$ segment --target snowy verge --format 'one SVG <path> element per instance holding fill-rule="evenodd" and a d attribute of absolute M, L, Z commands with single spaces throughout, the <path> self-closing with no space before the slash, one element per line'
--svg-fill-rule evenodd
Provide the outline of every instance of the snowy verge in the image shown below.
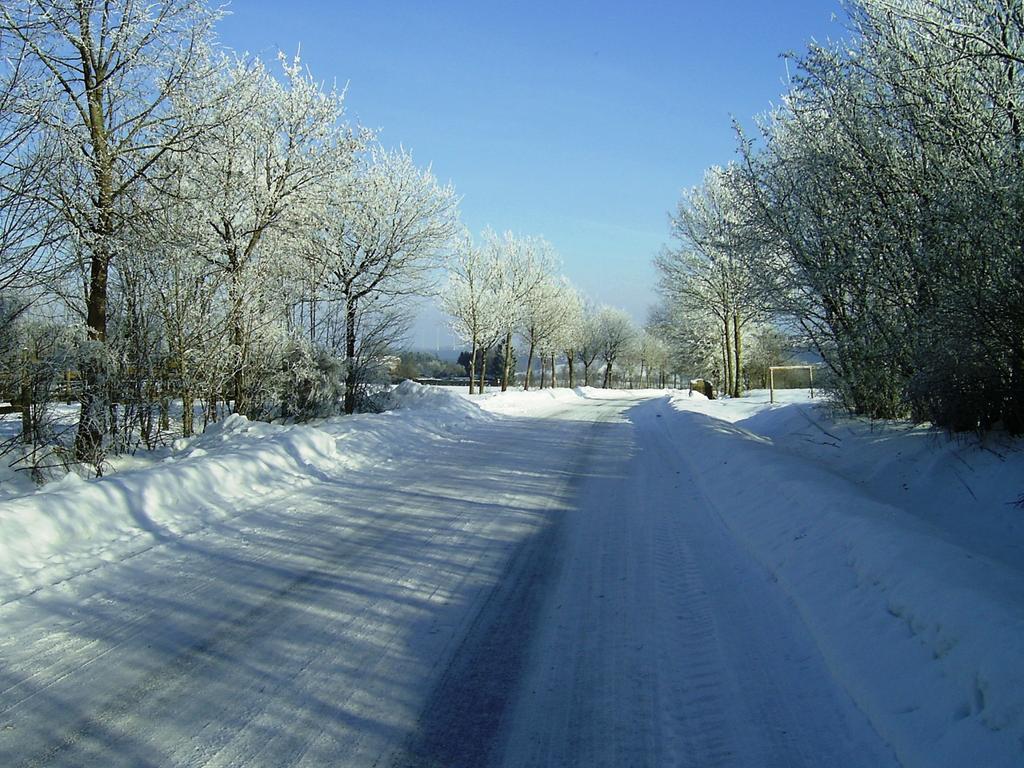
<path fill-rule="evenodd" d="M 461 396 L 459 391 L 449 387 L 421 385 L 411 380 L 405 380 L 390 391 L 385 401 L 385 408 L 389 410 L 427 414 L 432 420 L 451 421 L 472 420 L 486 418 L 478 403 Z"/>
<path fill-rule="evenodd" d="M 676 411 L 668 425 L 692 441 L 684 450 L 711 506 L 795 601 L 833 671 L 906 766 L 1016 766 L 1024 763 L 1024 577 L 1020 570 L 959 544 L 942 525 L 959 515 L 971 515 L 954 495 L 940 513 L 922 507 L 938 501 L 930 492 L 905 490 L 889 504 L 876 481 L 853 481 L 872 461 L 879 474 L 901 462 L 901 453 L 811 411 L 815 423 L 809 425 L 802 405 L 770 406 L 736 401 L 728 419 L 729 404 L 693 401 L 684 396 L 672 399 Z M 943 444 L 932 441 L 930 450 L 921 449 L 911 464 L 923 474 L 942 464 Z M 1011 479 L 1024 477 L 1019 453 L 1011 458 Z M 948 488 L 956 479 L 941 481 L 938 472 L 932 481 Z M 830 454 L 844 452 L 847 462 Z"/>
<path fill-rule="evenodd" d="M 769 438 L 775 448 L 800 458 L 804 466 L 815 465 L 852 484 L 877 501 L 895 506 L 933 526 L 935 535 L 1024 571 L 1024 511 L 1014 503 L 1024 495 L 1024 442 L 994 432 L 981 441 L 974 435 L 950 438 L 945 432 L 905 422 L 875 421 L 831 414 L 829 407 L 807 397 L 807 390 L 786 390 L 776 393 L 777 402 L 770 405 L 768 391 L 754 391 L 740 399 L 708 400 L 675 395 L 676 408 L 700 412 L 742 427 L 746 432 Z"/>
<path fill-rule="evenodd" d="M 151 546 L 154 542 L 178 537 L 232 514 L 240 504 L 281 488 L 308 483 L 318 473 L 334 470 L 341 461 L 332 437 L 314 428 L 286 427 L 248 421 L 242 416 L 231 416 L 195 439 L 177 441 L 175 453 L 155 465 L 88 481 L 73 473 L 30 494 L 0 503 L 0 601 L 4 602 L 46 584 L 58 582 L 70 576 Z"/>
<path fill-rule="evenodd" d="M 584 389 L 546 388 L 548 389 L 524 391 L 517 389 L 504 392 L 493 391 L 471 396 L 463 393 L 462 396 L 468 400 L 475 403 L 486 412 L 506 416 L 533 416 L 540 415 L 549 410 L 556 409 L 562 404 L 586 397 Z"/>
<path fill-rule="evenodd" d="M 641 400 L 665 395 L 667 390 L 624 390 L 587 387 L 563 388 L 559 387 L 524 391 L 519 389 L 502 392 L 494 391 L 471 396 L 464 394 L 462 396 L 475 403 L 486 412 L 507 416 L 518 416 L 541 417 L 561 409 L 562 405 L 583 400 Z"/>
<path fill-rule="evenodd" d="M 416 445 L 444 439 L 444 435 L 467 421 L 492 418 L 473 403 L 440 388 L 422 387 L 410 382 L 394 389 L 387 404 L 393 410 L 382 414 L 326 419 L 314 425 L 285 426 L 251 421 L 237 414 L 209 426 L 202 436 L 176 440 L 168 457 L 153 461 L 140 454 L 123 465 L 133 467 L 98 479 L 84 480 L 73 473 L 36 491 L 0 500 L 0 603 L 8 602 L 48 584 L 54 584 L 231 517 L 267 497 L 356 470 L 376 468 L 417 449 Z"/>

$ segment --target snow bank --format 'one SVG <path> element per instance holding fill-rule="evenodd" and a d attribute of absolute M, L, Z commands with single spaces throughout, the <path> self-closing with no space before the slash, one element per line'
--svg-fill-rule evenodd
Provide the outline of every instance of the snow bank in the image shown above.
<path fill-rule="evenodd" d="M 237 414 L 210 425 L 200 437 L 175 440 L 169 455 L 160 462 L 144 456 L 116 462 L 116 473 L 87 481 L 72 473 L 31 493 L 24 482 L 7 493 L 22 493 L 0 500 L 0 603 L 7 602 L 47 584 L 52 584 L 212 524 L 238 513 L 266 497 L 352 470 L 371 469 L 409 451 L 421 450 L 467 421 L 493 418 L 474 403 L 447 389 L 405 382 L 390 392 L 387 404 L 391 412 L 322 420 L 312 425 L 285 426 L 251 421 Z"/>
<path fill-rule="evenodd" d="M 0 458 L 0 503 L 7 498 L 32 492 L 36 487 L 30 473 L 27 469 L 28 464 L 23 461 L 26 453 L 20 446 L 15 446 L 6 454 Z"/>
<path fill-rule="evenodd" d="M 272 492 L 311 482 L 316 477 L 344 466 L 332 436 L 311 427 L 286 427 L 257 422 L 235 415 L 209 427 L 201 437 L 176 441 L 173 454 L 154 466 L 87 481 L 72 473 L 32 494 L 6 500 L 0 506 L 0 603 L 38 588 L 146 548 L 158 541 L 180 536 L 235 513 L 248 502 Z"/>
<path fill-rule="evenodd" d="M 666 394 L 667 390 L 623 390 L 589 387 L 549 388 L 526 391 L 518 390 L 510 390 L 506 392 L 491 392 L 473 396 L 463 395 L 487 412 L 507 416 L 543 416 L 558 410 L 565 404 L 583 399 L 602 400 L 641 400 Z"/>
<path fill-rule="evenodd" d="M 684 396 L 674 398 L 676 428 L 700 435 L 696 470 L 709 502 L 796 602 L 830 666 L 906 766 L 1021 765 L 1024 728 L 1024 571 L 989 555 L 1009 543 L 1000 521 L 1022 512 L 1007 505 L 1024 487 L 1024 454 L 1019 451 L 990 460 L 1004 473 L 989 501 L 968 503 L 957 479 L 947 474 L 949 454 L 966 446 L 941 440 L 932 433 L 903 426 L 833 422 L 808 406 L 729 401 L 696 403 Z M 977 522 L 983 512 L 990 520 L 980 525 L 989 535 L 964 544 L 947 525 L 958 517 Z M 984 478 L 990 475 L 980 456 L 971 456 Z M 888 477 L 898 465 L 906 481 Z"/>
<path fill-rule="evenodd" d="M 390 391 L 384 406 L 389 410 L 426 412 L 432 420 L 452 420 L 459 421 L 486 418 L 479 405 L 464 398 L 454 388 L 439 386 L 423 386 L 411 380 L 406 380 Z"/>
<path fill-rule="evenodd" d="M 36 485 L 29 470 L 33 463 L 29 455 L 32 447 L 13 444 L 6 454 L 0 457 L 0 504 L 4 499 L 29 493 L 36 489 Z M 52 406 L 52 427 L 58 431 L 73 430 L 77 422 L 79 408 L 77 404 L 73 405 L 58 403 Z M 21 413 L 0 414 L 0 442 L 14 442 L 21 435 Z M 60 459 L 41 450 L 34 455 L 35 462 L 42 467 L 41 474 L 48 479 L 58 479 L 63 473 L 47 465 L 60 466 Z"/>
<path fill-rule="evenodd" d="M 548 388 L 541 390 L 522 391 L 517 389 L 504 392 L 489 392 L 482 395 L 465 396 L 486 412 L 506 416 L 530 416 L 541 415 L 557 408 L 563 403 L 585 397 L 584 389 Z"/>
<path fill-rule="evenodd" d="M 981 442 L 974 436 L 951 439 L 945 434 L 929 428 L 896 422 L 875 422 L 850 418 L 830 419 L 826 411 L 804 406 L 763 411 L 735 423 L 744 429 L 771 438 L 775 446 L 822 467 L 857 486 L 877 500 L 890 504 L 932 525 L 936 534 L 958 545 L 1017 568 L 1024 568 L 1024 512 L 1013 503 L 1024 494 L 1024 456 L 1021 443 L 992 433 Z"/>

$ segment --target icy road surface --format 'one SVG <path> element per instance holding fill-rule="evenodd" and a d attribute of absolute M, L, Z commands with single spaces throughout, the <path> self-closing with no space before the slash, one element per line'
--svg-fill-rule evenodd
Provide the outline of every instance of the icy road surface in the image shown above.
<path fill-rule="evenodd" d="M 896 764 L 891 752 L 831 675 L 795 608 L 735 540 L 695 483 L 700 451 L 666 428 L 666 400 L 590 400 L 553 405 L 543 417 L 470 422 L 440 441 L 420 436 L 389 464 L 327 477 L 185 536 L 157 535 L 155 546 L 0 607 L 0 766 L 167 766 L 861 766 L 877 768 Z"/>

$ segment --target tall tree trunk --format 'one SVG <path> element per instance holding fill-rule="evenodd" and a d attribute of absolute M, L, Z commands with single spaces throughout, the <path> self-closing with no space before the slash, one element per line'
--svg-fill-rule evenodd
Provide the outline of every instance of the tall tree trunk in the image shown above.
<path fill-rule="evenodd" d="M 30 444 L 34 442 L 32 414 L 32 403 L 33 397 L 31 375 L 30 356 L 26 350 L 22 362 L 22 374 L 19 398 L 20 402 L 22 430 L 21 439 L 23 443 Z"/>
<path fill-rule="evenodd" d="M 1000 415 L 1008 432 L 1012 435 L 1024 434 L 1024 341 L 1018 338 L 1013 345 L 1010 357 L 1010 375 L 1006 391 L 1008 396 L 1004 398 Z"/>
<path fill-rule="evenodd" d="M 246 344 L 246 336 L 242 312 L 243 301 L 241 281 L 241 261 L 236 245 L 231 239 L 231 231 L 226 229 L 225 253 L 228 276 L 228 297 L 230 309 L 230 332 L 231 344 L 235 348 L 237 357 L 232 377 L 233 413 L 245 413 L 248 409 L 245 390 L 246 386 L 245 368 L 247 363 Z"/>
<path fill-rule="evenodd" d="M 606 363 L 604 378 L 603 388 L 608 389 L 611 385 L 612 367 L 612 363 L 609 359 Z"/>
<path fill-rule="evenodd" d="M 731 333 L 729 315 L 726 313 L 724 323 L 725 365 L 726 363 L 725 376 L 725 393 L 731 396 L 734 388 L 733 375 L 733 363 Z"/>
<path fill-rule="evenodd" d="M 567 350 L 566 353 L 567 359 L 568 387 L 571 389 L 575 387 L 574 372 L 573 350 Z"/>
<path fill-rule="evenodd" d="M 726 372 L 728 367 L 728 355 L 724 343 L 720 345 L 721 360 L 719 361 L 722 366 L 720 389 L 719 395 L 728 393 L 729 385 Z"/>
<path fill-rule="evenodd" d="M 733 396 L 739 398 L 742 393 L 742 384 L 741 380 L 742 370 L 742 335 L 738 313 L 734 311 L 733 316 L 733 323 L 734 343 L 733 347 L 735 359 L 735 383 Z"/>
<path fill-rule="evenodd" d="M 469 365 L 469 393 L 470 395 L 474 394 L 475 381 L 477 349 L 477 338 L 474 336 L 471 342 L 471 351 Z"/>
<path fill-rule="evenodd" d="M 107 405 L 108 369 L 106 355 L 107 288 L 110 259 L 108 249 L 107 236 L 101 233 L 91 261 L 89 292 L 87 299 L 87 333 L 90 343 L 85 358 L 79 363 L 82 386 L 80 418 L 75 441 L 75 456 L 80 461 L 96 462 L 100 458 L 103 436 L 107 429 Z"/>
<path fill-rule="evenodd" d="M 233 319 L 231 332 L 232 344 L 236 349 L 238 357 L 232 379 L 233 396 L 234 400 L 233 409 L 234 413 L 243 413 L 249 409 L 245 392 L 245 368 L 247 361 L 245 345 L 245 334 L 240 311 L 236 311 Z"/>
<path fill-rule="evenodd" d="M 482 395 L 485 391 L 486 368 L 487 368 L 486 360 L 491 347 L 488 346 L 484 348 L 483 347 L 480 361 L 478 391 Z"/>
<path fill-rule="evenodd" d="M 108 278 L 111 261 L 114 230 L 114 175 L 105 119 L 106 71 L 93 71 L 93 61 L 83 47 L 81 54 L 83 81 L 88 107 L 87 125 L 92 145 L 92 166 L 97 218 L 96 241 L 91 252 L 89 290 L 86 298 L 87 332 L 89 341 L 94 342 L 81 366 L 82 392 L 80 417 L 75 442 L 76 459 L 98 463 L 106 424 L 106 394 L 108 383 L 106 353 Z M 79 9 L 79 24 L 84 38 L 90 35 L 88 8 L 84 6 Z"/>
<path fill-rule="evenodd" d="M 193 395 L 190 389 L 186 387 L 181 394 L 183 407 L 182 418 L 182 437 L 191 437 L 194 431 Z"/>
<path fill-rule="evenodd" d="M 535 351 L 533 342 L 531 340 L 529 347 L 528 360 L 526 368 L 524 384 L 524 391 L 529 390 L 531 379 L 532 367 L 532 363 Z"/>
<path fill-rule="evenodd" d="M 345 350 L 347 367 L 346 384 L 344 399 L 344 413 L 353 415 L 356 407 L 358 380 L 358 371 L 356 361 L 356 325 L 357 315 L 356 302 L 354 298 L 349 298 L 346 304 Z"/>
<path fill-rule="evenodd" d="M 503 368 L 501 386 L 501 391 L 504 392 L 508 389 L 510 378 L 514 373 L 515 367 L 515 362 L 511 360 L 512 350 L 511 344 L 512 340 L 512 332 L 507 332 L 504 342 Z"/>

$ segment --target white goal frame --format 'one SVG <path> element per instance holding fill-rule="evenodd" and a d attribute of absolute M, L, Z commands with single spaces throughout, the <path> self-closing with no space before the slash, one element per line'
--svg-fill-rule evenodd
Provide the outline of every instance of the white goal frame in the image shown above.
<path fill-rule="evenodd" d="M 774 404 L 774 372 L 785 370 L 807 370 L 809 375 L 809 382 L 810 398 L 814 398 L 813 370 L 814 366 L 811 365 L 791 365 L 787 366 L 769 366 L 770 403 Z"/>

